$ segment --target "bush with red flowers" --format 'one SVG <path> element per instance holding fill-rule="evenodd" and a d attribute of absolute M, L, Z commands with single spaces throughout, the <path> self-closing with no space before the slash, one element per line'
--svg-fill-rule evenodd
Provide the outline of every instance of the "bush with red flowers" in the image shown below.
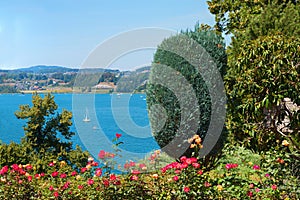
<path fill-rule="evenodd" d="M 223 150 L 223 156 L 219 161 L 219 165 L 214 169 L 206 169 L 198 159 L 194 157 L 189 158 L 184 156 L 178 160 L 162 166 L 158 169 L 162 162 L 163 155 L 160 151 L 156 151 L 149 155 L 149 157 L 139 162 L 129 161 L 125 163 L 123 168 L 124 174 L 104 173 L 106 167 L 113 169 L 113 166 L 107 166 L 97 162 L 91 157 L 87 158 L 88 161 L 84 167 L 77 171 L 64 161 L 53 160 L 46 164 L 44 172 L 39 172 L 35 169 L 34 164 L 19 164 L 5 165 L 0 167 L 0 199 L 97 199 L 211 199 L 299 199 L 299 180 L 292 176 L 287 169 L 289 158 L 283 154 L 277 154 L 276 156 L 271 152 L 259 155 L 240 147 L 226 147 Z M 111 153 L 100 150 L 99 157 L 100 162 L 116 159 Z M 120 137 L 113 140 L 118 145 Z M 285 162 L 278 162 L 277 156 Z"/>

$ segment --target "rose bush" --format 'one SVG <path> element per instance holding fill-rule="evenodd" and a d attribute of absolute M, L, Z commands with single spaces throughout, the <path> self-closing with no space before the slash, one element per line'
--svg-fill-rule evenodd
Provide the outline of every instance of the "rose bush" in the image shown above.
<path fill-rule="evenodd" d="M 86 166 L 77 171 L 64 161 L 51 161 L 44 168 L 45 172 L 39 172 L 35 169 L 34 164 L 19 164 L 5 165 L 0 167 L 0 198 L 3 199 L 299 199 L 299 180 L 292 176 L 287 169 L 289 161 L 288 156 L 278 152 L 268 152 L 262 155 L 259 155 L 240 147 L 226 147 L 217 167 L 212 170 L 205 168 L 196 157 L 189 158 L 184 156 L 178 161 L 171 162 L 157 170 L 153 170 L 149 171 L 149 169 L 157 169 L 157 162 L 162 162 L 159 158 L 162 154 L 159 150 L 150 154 L 148 161 L 144 163 L 140 162 L 129 161 L 124 165 L 122 170 L 127 172 L 122 174 L 107 173 L 106 168 L 111 166 L 104 165 L 104 158 L 114 159 L 112 153 L 100 151 L 99 156 L 99 162 L 95 161 L 93 157 L 89 157 Z M 119 137 L 116 137 L 115 144 L 119 143 Z"/>

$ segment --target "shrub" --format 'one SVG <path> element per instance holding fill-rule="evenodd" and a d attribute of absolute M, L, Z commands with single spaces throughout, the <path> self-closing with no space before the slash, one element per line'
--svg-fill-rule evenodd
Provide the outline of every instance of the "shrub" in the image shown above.
<path fill-rule="evenodd" d="M 231 141 L 241 143 L 257 152 L 264 151 L 269 149 L 278 143 L 275 141 L 285 139 L 292 143 L 289 148 L 296 154 L 300 147 L 299 134 L 299 110 L 292 109 L 284 102 L 285 98 L 289 98 L 294 103 L 300 106 L 300 96 L 299 94 L 300 84 L 299 80 L 300 66 L 299 48 L 300 42 L 299 38 L 290 38 L 280 35 L 268 36 L 260 37 L 252 41 L 244 41 L 241 46 L 241 49 L 237 55 L 231 54 L 228 70 L 224 79 L 228 97 L 228 129 L 230 133 Z"/>
<path fill-rule="evenodd" d="M 35 169 L 39 172 L 44 171 L 46 164 L 53 160 L 64 161 L 75 169 L 81 167 L 86 164 L 88 152 L 83 152 L 81 148 L 78 145 L 74 150 L 70 140 L 74 133 L 70 131 L 72 113 L 68 111 L 64 110 L 60 113 L 56 112 L 58 107 L 55 102 L 53 96 L 49 94 L 43 98 L 36 93 L 32 98 L 32 108 L 28 105 L 21 105 L 20 110 L 15 113 L 18 118 L 27 119 L 27 125 L 24 127 L 25 135 L 20 144 L 13 143 L 7 144 L 0 144 L 0 152 L 2 156 L 0 158 L 0 165 L 11 165 L 15 163 L 25 164 L 29 163 L 33 163 Z"/>
<path fill-rule="evenodd" d="M 181 141 L 176 149 L 165 150 L 168 154 L 177 158 L 184 153 L 191 157 L 192 151 L 188 149 L 189 144 L 184 144 L 190 135 L 198 134 L 204 140 L 209 126 L 211 114 L 211 99 L 207 84 L 202 77 L 204 73 L 208 78 L 212 70 L 209 69 L 204 72 L 200 72 L 189 62 L 194 59 L 197 60 L 201 55 L 197 55 L 189 60 L 180 56 L 173 52 L 168 51 L 165 49 L 174 49 L 175 52 L 181 45 L 186 45 L 186 38 L 194 40 L 204 48 L 212 58 L 222 76 L 225 74 L 226 65 L 227 60 L 225 52 L 225 45 L 221 36 L 216 34 L 211 28 L 199 28 L 197 25 L 194 30 L 185 31 L 175 36 L 165 39 L 159 46 L 155 54 L 150 74 L 149 83 L 146 90 L 147 98 L 147 103 L 152 131 L 155 139 L 161 148 L 166 147 L 174 139 L 178 137 Z M 191 52 L 195 51 L 195 47 L 191 45 L 184 53 L 188 56 Z M 195 102 L 188 102 L 188 97 L 190 94 L 195 95 Z M 166 80 L 168 85 L 159 84 L 155 81 L 159 79 Z M 190 115 L 183 119 L 184 112 L 188 112 Z M 186 132 L 196 131 L 191 134 Z M 180 131 L 178 128 L 185 127 Z M 182 79 L 177 79 L 177 77 L 182 77 Z M 186 87 L 188 91 L 183 91 Z M 155 106 L 159 103 L 159 107 Z M 202 64 L 207 66 L 207 63 Z M 196 124 L 195 127 L 191 124 Z"/>
<path fill-rule="evenodd" d="M 251 151 L 241 147 L 231 147 L 229 146 L 224 149 L 224 157 L 219 160 L 219 164 L 217 168 L 213 170 L 207 170 L 198 159 L 194 157 L 188 158 L 184 156 L 180 158 L 177 162 L 171 162 L 158 170 L 147 173 L 147 166 L 142 163 L 129 162 L 123 167 L 129 172 L 124 174 L 103 173 L 106 167 L 114 168 L 105 164 L 112 153 L 106 152 L 99 154 L 99 160 L 103 163 L 97 163 L 93 158 L 89 158 L 85 166 L 80 169 L 80 171 L 76 171 L 64 161 L 52 160 L 44 166 L 45 171 L 40 173 L 35 172 L 33 165 L 29 164 L 24 165 L 16 164 L 0 166 L 0 199 L 7 199 L 115 199 L 174 199 L 178 200 L 193 199 L 299 199 L 299 181 L 285 169 L 290 161 L 287 155 L 281 154 L 276 154 L 271 151 L 261 155 L 256 154 Z M 160 154 L 157 150 L 156 154 L 150 156 L 150 160 L 157 161 Z M 119 140 L 115 139 L 115 144 L 118 144 Z M 156 165 L 153 162 L 149 164 Z"/>

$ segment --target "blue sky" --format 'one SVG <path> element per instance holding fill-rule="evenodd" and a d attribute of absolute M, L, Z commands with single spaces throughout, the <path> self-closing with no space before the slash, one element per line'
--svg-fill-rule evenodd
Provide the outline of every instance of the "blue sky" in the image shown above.
<path fill-rule="evenodd" d="M 42 64 L 43 65 L 57 65 L 76 68 L 80 66 L 84 60 L 95 47 L 108 38 L 121 32 L 144 27 L 156 27 L 170 29 L 177 31 L 189 28 L 193 28 L 197 21 L 201 23 L 214 24 L 214 17 L 209 13 L 205 0 L 108 0 L 40 0 L 10 0 L 6 1 L 0 1 L 0 69 L 8 69 L 25 67 Z M 118 60 L 113 64 L 115 68 L 120 65 L 128 66 L 135 65 L 140 65 L 151 62 L 153 51 L 145 51 Z M 132 59 L 137 61 L 131 63 Z"/>

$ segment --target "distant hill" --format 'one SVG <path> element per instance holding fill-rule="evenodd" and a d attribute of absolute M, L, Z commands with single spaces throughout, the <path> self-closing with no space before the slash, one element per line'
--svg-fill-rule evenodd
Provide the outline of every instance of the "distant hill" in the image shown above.
<path fill-rule="evenodd" d="M 79 70 L 81 71 L 80 72 L 95 73 L 100 73 L 98 72 L 103 73 L 107 72 L 112 73 L 118 73 L 121 71 L 113 69 L 96 68 L 83 68 Z"/>
<path fill-rule="evenodd" d="M 115 89 L 119 92 L 138 92 L 142 91 L 146 88 L 151 68 L 150 66 L 142 67 L 132 71 L 122 71 L 114 69 L 94 68 L 73 69 L 61 66 L 53 66 L 39 65 L 26 68 L 22 68 L 10 70 L 4 69 L 0 71 L 0 86 L 4 86 L 0 90 L 7 93 L 8 91 L 14 92 L 17 90 L 44 90 L 55 87 L 76 87 L 83 87 L 84 90 L 94 87 L 96 85 L 106 83 L 104 84 L 111 83 L 117 86 Z"/>
<path fill-rule="evenodd" d="M 151 67 L 150 66 L 146 66 L 146 67 L 139 68 L 134 71 L 128 71 L 124 72 L 124 74 L 120 79 L 117 84 L 116 91 L 119 92 L 130 92 L 128 93 L 135 92 L 140 92 L 144 90 L 148 81 Z"/>
<path fill-rule="evenodd" d="M 1 70 L 0 68 L 0 72 L 5 73 L 11 73 L 15 74 L 20 73 L 27 73 L 42 74 L 57 73 L 76 72 L 92 73 L 103 72 L 118 73 L 121 71 L 112 69 L 96 68 L 85 68 L 81 69 L 69 68 L 61 66 L 54 66 L 40 65 L 36 65 L 38 66 L 33 66 L 26 68 L 21 68 L 10 70 Z"/>
<path fill-rule="evenodd" d="M 135 70 L 136 73 L 143 73 L 147 72 L 151 70 L 151 66 L 144 66 L 146 67 L 142 67 Z"/>
<path fill-rule="evenodd" d="M 71 68 L 60 66 L 54 66 L 40 65 L 36 65 L 38 66 L 33 66 L 26 68 L 21 68 L 10 70 L 4 69 L 0 69 L 0 72 L 3 73 L 31 73 L 40 74 L 59 73 L 74 72 L 93 73 L 103 73 L 107 72 L 112 73 L 119 73 L 122 71 L 115 69 L 93 68 L 83 68 L 79 69 Z M 130 71 L 124 71 L 129 74 L 134 73 L 134 74 L 139 73 L 143 73 L 150 70 L 150 68 L 151 67 L 147 66 L 138 69 L 132 72 Z"/>
<path fill-rule="evenodd" d="M 16 73 L 24 72 L 25 73 L 36 73 L 41 74 L 52 73 L 56 73 L 61 72 L 59 73 L 72 72 L 76 72 L 80 71 L 78 69 L 74 69 L 60 66 L 53 66 L 37 65 L 39 66 L 34 66 L 27 68 L 21 68 L 13 70 L 10 70 L 11 72 Z"/>
<path fill-rule="evenodd" d="M 6 73 L 10 70 L 1 70 L 0 68 L 0 73 Z"/>

